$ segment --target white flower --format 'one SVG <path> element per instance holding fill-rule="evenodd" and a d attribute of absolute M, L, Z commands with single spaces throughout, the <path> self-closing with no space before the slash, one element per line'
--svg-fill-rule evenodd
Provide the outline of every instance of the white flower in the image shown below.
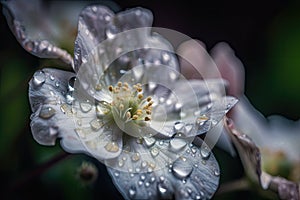
<path fill-rule="evenodd" d="M 37 71 L 29 83 L 29 99 L 33 113 L 31 117 L 31 125 L 33 136 L 38 143 L 45 145 L 54 145 L 57 138 L 61 138 L 61 145 L 67 152 L 76 153 L 85 153 L 96 158 L 108 166 L 108 170 L 116 186 L 126 199 L 142 199 L 170 198 L 174 196 L 178 199 L 193 198 L 191 199 L 211 198 L 217 188 L 220 174 L 218 165 L 208 146 L 197 136 L 205 133 L 218 123 L 237 100 L 222 93 L 223 81 L 214 79 L 204 81 L 196 80 L 187 81 L 179 72 L 179 67 L 174 53 L 171 44 L 158 34 L 153 33 L 150 28 L 142 28 L 152 26 L 152 15 L 150 11 L 142 8 L 131 9 L 114 15 L 112 11 L 103 6 L 96 5 L 85 8 L 80 15 L 78 25 L 78 33 L 75 43 L 73 72 L 69 72 L 50 68 Z"/>

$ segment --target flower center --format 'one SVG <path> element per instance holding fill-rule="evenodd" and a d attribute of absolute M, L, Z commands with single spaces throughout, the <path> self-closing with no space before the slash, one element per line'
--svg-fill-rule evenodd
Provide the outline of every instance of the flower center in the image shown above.
<path fill-rule="evenodd" d="M 144 98 L 142 86 L 139 82 L 131 87 L 127 82 L 118 82 L 115 86 L 109 85 L 108 89 L 112 96 L 112 102 L 109 103 L 105 102 L 106 103 L 101 102 L 99 106 L 100 106 L 102 115 L 108 117 L 114 121 L 118 127 L 128 134 L 133 136 L 138 137 L 142 136 L 142 133 L 138 133 L 136 129 L 140 129 L 141 127 L 145 127 L 151 120 L 152 107 L 153 103 L 152 97 L 149 96 Z"/>
<path fill-rule="evenodd" d="M 142 89 L 141 84 L 138 83 L 130 87 L 127 82 L 121 83 L 123 82 L 118 82 L 114 88 L 112 85 L 108 87 L 109 91 L 112 93 L 113 99 L 111 103 L 111 110 L 113 114 L 121 119 L 126 123 L 133 120 L 137 123 L 142 124 L 146 122 L 151 120 L 151 116 L 152 106 L 153 102 L 151 97 L 144 98 Z"/>

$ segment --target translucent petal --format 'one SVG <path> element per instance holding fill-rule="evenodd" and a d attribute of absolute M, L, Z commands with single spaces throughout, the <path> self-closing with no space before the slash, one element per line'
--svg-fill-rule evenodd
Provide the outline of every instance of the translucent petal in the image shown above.
<path fill-rule="evenodd" d="M 74 70 L 77 71 L 82 63 L 84 63 L 87 59 L 88 54 L 102 41 L 105 39 L 105 32 L 107 24 L 112 20 L 114 14 L 111 10 L 103 6 L 96 5 L 90 6 L 85 8 L 80 14 L 78 24 L 78 32 L 75 43 L 74 56 Z"/>
<path fill-rule="evenodd" d="M 45 145 L 54 145 L 57 138 L 62 138 L 61 143 L 65 150 L 69 152 L 81 152 L 85 150 L 74 130 L 75 126 L 73 119 L 73 113 L 71 105 L 67 100 L 66 96 L 69 95 L 68 86 L 68 81 L 76 75 L 74 73 L 53 69 L 44 69 L 36 72 L 29 83 L 29 99 L 33 113 L 31 116 L 31 128 L 34 139 L 39 143 Z"/>
<path fill-rule="evenodd" d="M 77 18 L 77 14 L 84 5 L 83 3 L 79 3 L 68 5 L 68 9 L 61 12 L 62 7 L 65 8 L 62 4 L 57 4 L 53 3 L 46 6 L 40 1 L 32 0 L 30 1 L 21 0 L 17 1 L 7 1 L 3 2 L 3 12 L 6 17 L 9 27 L 23 48 L 34 55 L 43 58 L 58 58 L 67 64 L 72 65 L 73 59 L 69 53 L 59 47 L 62 42 L 67 43 L 71 46 L 75 39 L 72 40 L 72 33 L 75 31 Z M 67 34 L 68 38 L 64 38 Z"/>
<path fill-rule="evenodd" d="M 223 80 L 216 80 L 215 79 L 203 81 L 198 80 L 188 81 L 176 81 L 172 86 L 170 95 L 166 97 L 156 97 L 157 104 L 154 104 L 152 119 L 150 126 L 154 129 L 167 136 L 170 137 L 174 130 L 183 134 L 188 137 L 198 135 L 208 131 L 217 124 L 230 109 L 234 106 L 237 101 L 234 97 L 225 96 L 223 88 L 224 84 Z M 180 130 L 176 130 L 180 123 L 184 127 Z"/>
<path fill-rule="evenodd" d="M 160 146 L 165 146 L 167 149 L 159 151 L 158 155 L 151 153 L 151 150 L 140 144 L 139 145 L 144 147 L 143 153 L 137 161 L 133 154 L 122 153 L 118 164 L 121 163 L 126 170 L 117 170 L 120 168 L 112 166 L 107 168 L 112 178 L 114 183 L 123 196 L 127 199 L 170 199 L 174 197 L 177 199 L 206 199 L 211 198 L 218 186 L 220 172 L 217 162 L 207 146 L 198 138 L 196 144 L 187 144 L 183 147 L 180 142 L 172 143 L 182 147 L 182 148 L 176 151 L 170 147 L 172 144 L 165 140 L 157 141 L 157 143 L 164 143 Z M 167 158 L 177 157 L 171 162 L 164 160 L 162 155 L 167 155 Z M 146 159 L 155 157 L 154 161 L 153 163 Z M 132 159 L 127 155 L 133 155 Z M 149 170 L 145 173 L 144 168 Z M 151 148 L 156 148 L 154 144 Z"/>
<path fill-rule="evenodd" d="M 137 83 L 146 84 L 145 96 L 154 90 L 159 88 L 156 84 L 152 89 L 148 83 L 151 80 L 156 81 L 159 77 L 169 81 L 168 84 L 171 84 L 178 77 L 178 64 L 175 56 L 168 51 L 172 51 L 172 46 L 163 38 L 157 34 L 152 35 L 149 28 L 141 28 L 127 31 L 119 34 L 112 40 L 105 40 L 92 51 L 87 60 L 80 68 L 77 74 L 82 85 L 89 95 L 100 101 L 107 97 L 107 91 L 101 89 L 106 89 L 110 85 L 115 85 L 118 81 L 127 82 L 132 85 Z M 176 72 L 176 73 L 165 70 L 166 66 Z M 158 72 L 161 76 L 155 76 Z"/>

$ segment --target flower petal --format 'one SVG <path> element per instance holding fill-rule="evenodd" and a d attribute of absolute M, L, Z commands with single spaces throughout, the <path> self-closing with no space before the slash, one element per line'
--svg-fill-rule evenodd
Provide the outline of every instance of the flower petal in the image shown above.
<path fill-rule="evenodd" d="M 211 198 L 218 186 L 220 172 L 217 162 L 206 145 L 199 139 L 196 144 L 187 145 L 181 149 L 177 158 L 170 164 L 166 159 L 164 164 L 157 159 L 158 163 L 145 163 L 148 165 L 143 165 L 145 162 L 146 154 L 141 155 L 140 159 L 136 161 L 131 160 L 136 157 L 129 158 L 128 154 L 123 153 L 119 161 L 130 163 L 128 164 L 124 164 L 124 167 L 134 167 L 132 168 L 127 168 L 126 171 L 120 171 L 112 167 L 108 167 L 108 170 L 112 178 L 114 183 L 125 198 L 126 199 L 170 199 L 175 196 L 176 199 L 206 199 Z M 171 147 L 171 143 L 162 140 L 156 142 L 160 143 L 163 142 L 169 150 L 161 151 L 157 157 L 167 152 L 170 154 L 165 158 L 169 158 L 170 155 L 176 156 L 176 152 Z M 143 166 L 147 166 L 146 169 L 154 169 L 147 171 L 143 171 Z M 149 157 L 153 157 L 153 155 L 149 155 Z M 124 160 L 122 156 L 126 158 Z"/>
<path fill-rule="evenodd" d="M 31 116 L 31 128 L 34 139 L 39 143 L 45 145 L 54 145 L 57 138 L 62 138 L 62 145 L 66 151 L 73 152 L 84 151 L 84 148 L 79 139 L 74 131 L 75 128 L 71 106 L 66 97 L 69 94 L 68 89 L 68 83 L 75 75 L 74 73 L 53 69 L 44 69 L 36 72 L 29 83 L 29 99 L 33 113 Z"/>
<path fill-rule="evenodd" d="M 74 58 L 74 70 L 77 72 L 79 68 L 82 63 L 86 62 L 88 54 L 102 41 L 106 38 L 105 31 L 107 25 L 114 15 L 112 11 L 106 7 L 97 5 L 93 6 L 89 6 L 84 9 L 80 14 L 78 24 L 78 33 L 75 41 Z"/>
<path fill-rule="evenodd" d="M 107 97 L 107 91 L 101 89 L 106 89 L 110 85 L 115 85 L 118 81 L 127 82 L 132 85 L 137 83 L 146 84 L 148 88 L 145 91 L 145 95 L 147 95 L 154 90 L 159 90 L 159 86 L 154 82 L 158 79 L 155 73 L 159 73 L 161 78 L 169 81 L 170 85 L 177 77 L 179 68 L 176 58 L 172 53 L 172 46 L 163 38 L 157 34 L 152 34 L 150 28 L 141 28 L 137 29 L 133 29 L 116 35 L 112 40 L 108 39 L 102 42 L 94 49 L 91 52 L 85 63 L 81 66 L 77 74 L 82 85 L 89 95 L 100 101 Z M 170 70 L 164 70 L 167 66 L 175 72 L 170 73 Z M 152 80 L 152 85 L 148 84 Z"/>
<path fill-rule="evenodd" d="M 231 108 L 236 104 L 237 100 L 233 97 L 225 96 L 224 82 L 221 80 L 208 80 L 204 81 L 196 80 L 190 81 L 176 81 L 171 88 L 172 93 L 166 98 L 161 99 L 161 97 L 157 98 L 159 102 L 154 106 L 152 120 L 150 126 L 161 133 L 169 137 L 172 136 L 174 130 L 182 133 L 188 137 L 198 135 L 206 132 L 216 125 Z"/>
<path fill-rule="evenodd" d="M 96 6 L 90 6 L 84 9 L 81 13 L 79 18 L 78 29 L 78 34 L 75 43 L 74 57 L 75 69 L 77 72 L 81 64 L 86 62 L 90 53 L 94 49 L 96 49 L 97 45 L 106 39 L 113 39 L 115 35 L 121 32 L 132 29 L 143 27 L 150 27 L 152 24 L 152 14 L 149 10 L 141 8 L 136 8 L 128 10 L 121 12 L 116 15 L 110 10 L 106 7 L 100 6 L 94 5 Z"/>
<path fill-rule="evenodd" d="M 226 122 L 225 126 L 237 150 L 242 162 L 246 172 L 250 179 L 254 181 L 255 183 L 260 185 L 264 190 L 270 190 L 276 192 L 279 196 L 280 199 L 292 199 L 299 200 L 300 198 L 299 188 L 299 184 L 278 176 L 274 177 L 263 171 L 261 167 L 261 155 L 260 150 L 252 140 L 249 136 L 238 130 L 232 120 L 228 119 Z"/>
<path fill-rule="evenodd" d="M 69 152 L 82 152 L 91 155 L 100 160 L 113 158 L 119 155 L 122 148 L 122 139 L 118 129 L 117 130 L 108 128 L 102 124 L 102 122 L 97 119 L 96 107 L 92 100 L 86 99 L 82 94 L 78 95 L 79 91 L 74 80 L 75 74 L 73 73 L 52 69 L 44 69 L 41 71 L 37 71 L 30 82 L 29 95 L 31 105 L 33 113 L 31 117 L 32 121 L 31 124 L 33 136 L 40 144 L 49 145 L 54 145 L 56 138 L 62 138 L 61 143 L 64 149 Z"/>
<path fill-rule="evenodd" d="M 67 30 L 66 27 L 66 23 L 64 23 L 65 33 L 61 34 L 59 25 L 54 21 L 49 20 L 55 18 L 50 16 L 54 14 L 53 10 L 46 10 L 39 1 L 32 0 L 31 2 L 25 1 L 11 1 L 13 0 L 3 2 L 3 12 L 7 20 L 9 26 L 11 30 L 23 48 L 32 54 L 41 58 L 58 58 L 67 64 L 71 65 L 73 64 L 73 60 L 70 54 L 66 51 L 58 47 L 62 35 L 66 34 Z M 59 12 L 56 7 L 55 12 L 56 18 L 58 18 L 57 22 L 61 22 L 63 19 L 71 24 L 69 28 L 71 31 L 75 25 L 72 26 L 72 21 L 77 18 L 73 15 L 78 12 L 71 12 L 66 15 L 57 15 L 57 13 L 67 13 L 65 12 Z M 82 7 L 78 6 L 77 9 Z"/>

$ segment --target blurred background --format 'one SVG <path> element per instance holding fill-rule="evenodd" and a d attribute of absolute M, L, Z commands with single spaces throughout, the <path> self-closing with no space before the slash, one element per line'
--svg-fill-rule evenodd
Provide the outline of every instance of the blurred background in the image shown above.
<path fill-rule="evenodd" d="M 262 113 L 266 116 L 273 114 L 281 114 L 290 119 L 296 120 L 300 118 L 300 16 L 300 2 L 295 0 L 237 1 L 201 1 L 197 3 L 185 1 L 176 2 L 172 1 L 120 1 L 105 3 L 112 6 L 115 11 L 138 6 L 150 9 L 155 17 L 153 26 L 173 29 L 204 42 L 209 50 L 217 43 L 223 41 L 228 43 L 245 66 L 246 76 L 246 85 L 245 92 L 252 104 Z M 1 181 L 0 198 L 17 199 L 31 199 L 35 198 L 52 199 L 105 199 L 123 199 L 115 188 L 107 174 L 105 167 L 93 159 L 83 155 L 66 155 L 58 144 L 54 147 L 41 146 L 33 140 L 29 126 L 31 113 L 27 96 L 28 82 L 37 69 L 49 66 L 57 67 L 55 62 L 39 59 L 26 52 L 19 44 L 11 32 L 3 15 L 0 15 L 1 38 L 0 49 L 0 82 L 1 121 L 0 138 L 0 171 Z M 244 174 L 238 157 L 233 158 L 228 154 L 215 147 L 214 152 L 221 168 L 221 177 L 220 184 L 239 178 Z M 262 194 L 257 189 L 215 195 L 214 199 L 266 199 L 275 198 Z M 78 172 L 83 160 L 94 164 L 98 171 L 98 177 L 93 184 L 86 184 L 80 180 Z M 72 53 L 73 41 L 71 40 L 63 44 Z M 80 178 L 88 179 L 92 175 L 88 174 Z"/>

